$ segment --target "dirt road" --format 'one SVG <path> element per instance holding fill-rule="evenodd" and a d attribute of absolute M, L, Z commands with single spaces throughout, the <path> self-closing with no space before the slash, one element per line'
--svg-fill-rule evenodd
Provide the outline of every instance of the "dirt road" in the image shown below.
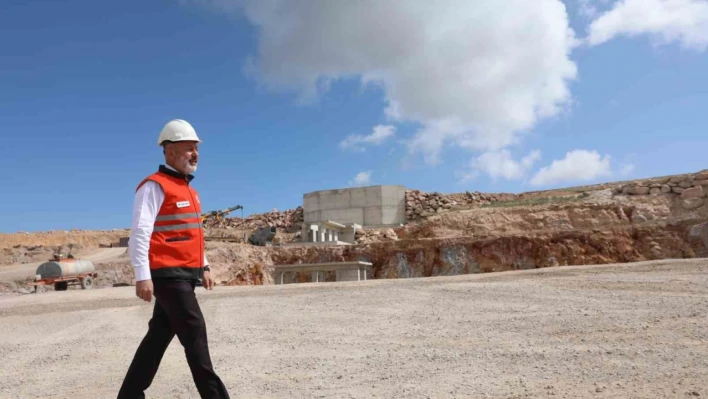
<path fill-rule="evenodd" d="M 235 398 L 681 398 L 708 397 L 708 259 L 587 267 L 573 267 L 441 278 L 251 287 L 219 287 L 209 292 L 197 289 L 207 322 L 214 365 Z M 114 398 L 134 351 L 146 330 L 152 307 L 133 298 L 133 287 L 85 291 L 49 292 L 0 299 L 0 398 Z M 154 398 L 198 398 L 178 340 L 172 341 L 147 397 Z"/>

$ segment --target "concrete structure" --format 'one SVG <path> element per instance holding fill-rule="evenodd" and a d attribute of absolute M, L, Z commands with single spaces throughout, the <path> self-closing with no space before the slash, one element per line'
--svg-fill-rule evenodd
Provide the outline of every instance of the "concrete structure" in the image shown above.
<path fill-rule="evenodd" d="M 365 227 L 377 227 L 398 226 L 406 223 L 405 204 L 405 186 L 379 185 L 365 187 L 318 191 L 304 194 L 303 200 L 304 222 L 310 224 L 329 221 L 335 221 L 340 224 L 348 225 L 353 223 Z"/>
<path fill-rule="evenodd" d="M 307 243 L 334 244 L 338 245 L 354 243 L 356 231 L 361 229 L 362 226 L 352 223 L 348 226 L 332 221 L 329 220 L 320 222 L 303 222 L 301 235 L 303 243 Z"/>
<path fill-rule="evenodd" d="M 286 273 L 301 272 L 305 273 L 308 272 L 312 273 L 312 282 L 324 282 L 324 272 L 331 271 L 336 271 L 336 281 L 363 281 L 367 280 L 368 269 L 372 266 L 372 263 L 359 261 L 353 261 L 351 262 L 312 263 L 310 264 L 281 265 L 274 265 L 275 284 L 280 285 L 285 283 L 284 277 Z"/>

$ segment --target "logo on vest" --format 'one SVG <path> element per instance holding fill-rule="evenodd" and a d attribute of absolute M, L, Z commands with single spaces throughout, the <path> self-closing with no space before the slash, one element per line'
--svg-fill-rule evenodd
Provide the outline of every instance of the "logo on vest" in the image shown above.
<path fill-rule="evenodd" d="M 191 204 L 190 203 L 189 201 L 181 201 L 176 203 L 177 208 L 182 208 L 187 207 Z"/>

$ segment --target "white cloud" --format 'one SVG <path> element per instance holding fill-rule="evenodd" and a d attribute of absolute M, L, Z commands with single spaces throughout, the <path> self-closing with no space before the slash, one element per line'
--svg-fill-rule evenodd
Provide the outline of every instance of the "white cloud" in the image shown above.
<path fill-rule="evenodd" d="M 372 171 L 364 171 L 357 173 L 357 174 L 354 178 L 354 179 L 349 181 L 349 186 L 360 186 L 367 185 L 371 183 L 371 177 Z"/>
<path fill-rule="evenodd" d="M 625 164 L 620 170 L 620 172 L 619 172 L 622 177 L 627 177 L 631 175 L 634 171 L 635 169 L 635 165 L 633 164 Z"/>
<path fill-rule="evenodd" d="M 494 180 L 501 178 L 509 180 L 517 180 L 523 178 L 526 173 L 541 157 L 540 151 L 536 150 L 533 151 L 519 161 L 514 160 L 508 150 L 486 152 L 471 161 L 470 165 L 472 172 L 463 176 L 462 180 L 468 180 L 477 176 L 478 172 L 484 172 Z"/>
<path fill-rule="evenodd" d="M 704 51 L 708 46 L 708 1 L 702 0 L 623 0 L 614 4 L 613 8 L 597 17 L 590 26 L 587 41 L 589 45 L 599 45 L 620 36 L 632 37 L 646 34 L 653 38 L 657 44 L 667 44 L 673 42 L 679 42 L 683 47 Z"/>
<path fill-rule="evenodd" d="M 541 154 L 539 150 L 534 150 L 528 155 L 522 159 L 522 165 L 527 169 L 531 168 L 535 162 L 541 159 Z"/>
<path fill-rule="evenodd" d="M 610 155 L 601 156 L 597 151 L 579 150 L 574 150 L 566 153 L 566 157 L 561 160 L 555 160 L 548 166 L 541 168 L 531 180 L 530 183 L 535 186 L 540 186 L 558 183 L 573 182 L 583 182 L 592 180 L 601 177 L 611 175 L 610 160 Z"/>
<path fill-rule="evenodd" d="M 568 22 L 566 8 L 561 0 L 453 0 L 392 2 L 376 0 L 344 1 L 318 0 L 210 0 L 211 4 L 228 11 L 242 13 L 257 29 L 257 53 L 249 62 L 249 73 L 271 89 L 296 91 L 303 98 L 313 98 L 339 79 L 356 78 L 364 85 L 381 89 L 387 105 L 384 111 L 393 123 L 415 122 L 422 126 L 408 144 L 409 155 L 421 154 L 428 164 L 438 163 L 441 149 L 450 144 L 478 151 L 496 151 L 518 141 L 520 136 L 542 119 L 558 115 L 571 101 L 568 83 L 576 77 L 577 69 L 569 54 L 576 41 Z"/>
<path fill-rule="evenodd" d="M 358 135 L 350 135 L 340 142 L 340 148 L 345 149 L 350 149 L 363 151 L 365 145 L 379 145 L 389 138 L 394 136 L 396 130 L 395 126 L 387 125 L 378 125 L 373 128 L 372 133 L 366 136 Z"/>
<path fill-rule="evenodd" d="M 578 0 L 579 6 L 578 4 L 579 9 L 578 11 L 581 17 L 592 19 L 597 15 L 598 11 L 596 7 L 593 3 L 593 0 Z"/>

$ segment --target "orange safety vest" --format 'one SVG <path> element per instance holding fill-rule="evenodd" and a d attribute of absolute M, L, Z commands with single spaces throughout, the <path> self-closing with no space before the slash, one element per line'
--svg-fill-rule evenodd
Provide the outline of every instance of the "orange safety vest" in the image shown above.
<path fill-rule="evenodd" d="M 164 201 L 156 217 L 150 242 L 149 259 L 151 274 L 153 278 L 174 278 L 197 279 L 202 277 L 204 265 L 204 238 L 201 221 L 201 207 L 197 191 L 189 185 L 193 175 L 186 176 L 160 165 L 159 171 L 147 177 L 138 186 L 138 190 L 146 181 L 151 180 L 159 184 L 164 192 Z"/>

